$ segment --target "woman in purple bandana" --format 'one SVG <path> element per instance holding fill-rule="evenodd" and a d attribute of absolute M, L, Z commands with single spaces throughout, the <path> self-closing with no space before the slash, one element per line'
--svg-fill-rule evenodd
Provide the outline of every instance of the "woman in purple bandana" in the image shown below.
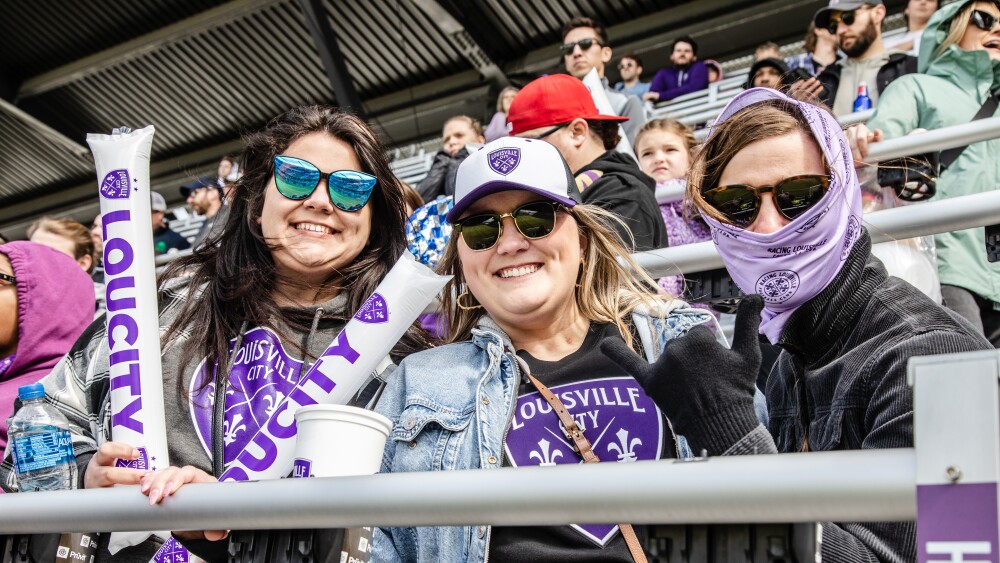
<path fill-rule="evenodd" d="M 912 398 L 906 382 L 906 364 L 909 357 L 990 349 L 989 343 L 960 317 L 940 307 L 903 280 L 888 277 L 882 263 L 870 255 L 871 238 L 862 227 L 861 195 L 850 148 L 836 120 L 824 109 L 790 99 L 776 90 L 757 88 L 740 94 L 726 107 L 692 166 L 687 193 L 712 230 L 712 237 L 732 277 L 746 296 L 738 310 L 733 348 L 722 348 L 707 330 L 695 326 L 685 337 L 669 342 L 659 361 L 651 365 L 611 341 L 601 347 L 636 377 L 695 450 L 715 455 L 912 447 Z M 915 559 L 914 523 L 825 523 L 821 553 L 824 561 L 911 561 Z M 752 406 L 760 355 L 757 338 L 762 336 L 783 350 L 767 381 L 768 428 L 759 423 Z"/>

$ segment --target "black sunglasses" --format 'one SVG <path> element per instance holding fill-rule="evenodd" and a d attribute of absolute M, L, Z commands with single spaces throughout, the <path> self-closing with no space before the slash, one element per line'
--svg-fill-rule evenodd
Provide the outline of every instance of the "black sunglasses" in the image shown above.
<path fill-rule="evenodd" d="M 0 273 L 0 280 L 4 280 L 14 285 L 16 285 L 16 279 L 14 276 L 2 273 Z"/>
<path fill-rule="evenodd" d="M 467 246 L 474 251 L 485 251 L 496 245 L 502 235 L 504 217 L 511 217 L 517 230 L 525 237 L 529 239 L 538 239 L 546 237 L 554 230 L 556 223 L 556 211 L 562 204 L 550 201 L 534 201 L 525 204 L 508 213 L 486 213 L 468 217 L 453 224 L 453 230 L 460 233 Z"/>
<path fill-rule="evenodd" d="M 587 38 L 576 42 L 564 44 L 560 46 L 560 50 L 564 57 L 572 54 L 576 46 L 579 45 L 582 51 L 588 51 L 595 43 L 602 47 L 606 46 L 603 42 L 595 38 Z"/>
<path fill-rule="evenodd" d="M 979 29 L 987 32 L 992 30 L 994 26 L 1000 18 L 997 16 L 985 11 L 977 10 L 973 10 L 971 16 L 971 22 Z"/>
<path fill-rule="evenodd" d="M 753 223 L 759 212 L 761 205 L 761 194 L 770 192 L 781 215 L 790 221 L 818 203 L 828 191 L 831 179 L 830 175 L 800 175 L 786 178 L 770 186 L 750 186 L 737 184 L 718 187 L 704 192 L 703 198 L 733 225 L 744 228 Z"/>
<path fill-rule="evenodd" d="M 568 126 L 570 122 L 567 122 L 556 126 L 538 135 L 533 137 L 527 136 L 521 136 L 524 138 L 534 140 L 542 140 L 547 137 L 560 130 Z"/>
<path fill-rule="evenodd" d="M 839 18 L 836 11 L 832 13 L 828 24 L 828 30 L 831 34 L 836 35 L 838 27 L 841 22 L 846 26 L 850 26 L 854 24 L 856 20 L 857 12 L 860 10 L 872 7 L 867 5 L 848 11 L 839 12 Z"/>

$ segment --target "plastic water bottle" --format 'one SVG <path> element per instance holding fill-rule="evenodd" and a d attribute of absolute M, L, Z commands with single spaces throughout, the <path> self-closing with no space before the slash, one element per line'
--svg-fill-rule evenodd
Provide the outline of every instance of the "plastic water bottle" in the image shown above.
<path fill-rule="evenodd" d="M 868 86 L 865 82 L 861 82 L 858 87 L 858 92 L 853 104 L 853 111 L 856 112 L 872 109 L 873 106 L 871 98 L 869 96 Z"/>
<path fill-rule="evenodd" d="M 45 391 L 41 382 L 19 387 L 18 394 L 23 404 L 10 423 L 9 431 L 10 443 L 14 449 L 14 465 L 20 492 L 72 489 L 76 482 L 76 466 L 68 420 L 64 415 L 44 402 Z"/>

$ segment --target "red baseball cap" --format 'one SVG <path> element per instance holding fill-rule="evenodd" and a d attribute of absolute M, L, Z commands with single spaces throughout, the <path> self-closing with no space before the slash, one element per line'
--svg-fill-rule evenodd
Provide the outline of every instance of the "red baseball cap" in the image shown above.
<path fill-rule="evenodd" d="M 509 135 L 513 136 L 525 131 L 567 123 L 575 119 L 611 121 L 628 121 L 627 117 L 600 114 L 587 87 L 577 78 L 562 73 L 535 79 L 518 92 L 510 106 L 507 117 L 511 127 Z"/>

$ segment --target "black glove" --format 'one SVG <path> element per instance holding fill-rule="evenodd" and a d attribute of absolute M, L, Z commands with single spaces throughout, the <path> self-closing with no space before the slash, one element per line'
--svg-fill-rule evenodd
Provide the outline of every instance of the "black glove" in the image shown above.
<path fill-rule="evenodd" d="M 754 408 L 755 381 L 761 360 L 758 332 L 763 301 L 757 294 L 742 298 L 738 307 L 732 348 L 728 349 L 718 343 L 712 331 L 704 325 L 694 326 L 685 336 L 668 341 L 663 352 L 656 362 L 651 364 L 628 348 L 620 338 L 607 338 L 601 342 L 601 350 L 639 382 L 647 394 L 671 421 L 677 434 L 685 436 L 696 453 L 704 449 L 711 455 L 720 455 L 759 424 Z"/>

